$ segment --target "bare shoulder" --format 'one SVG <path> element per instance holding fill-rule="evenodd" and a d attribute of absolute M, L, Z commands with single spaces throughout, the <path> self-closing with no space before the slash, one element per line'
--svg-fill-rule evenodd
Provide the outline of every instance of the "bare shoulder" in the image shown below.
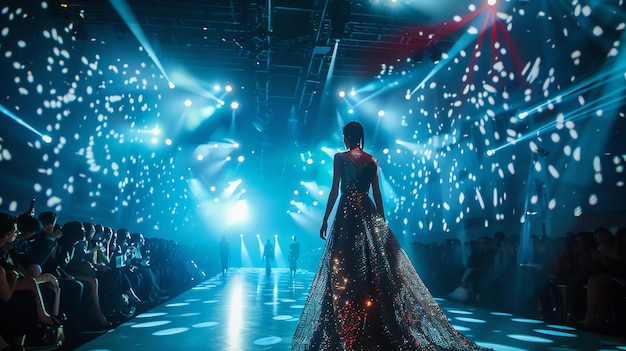
<path fill-rule="evenodd" d="M 345 156 L 346 156 L 347 152 L 336 152 L 334 156 L 334 160 L 336 161 L 340 159 Z"/>
<path fill-rule="evenodd" d="M 364 158 L 365 156 L 367 160 L 370 161 L 377 163 L 378 163 L 378 160 L 372 155 L 368 153 L 363 151 L 363 153 L 362 151 Z"/>

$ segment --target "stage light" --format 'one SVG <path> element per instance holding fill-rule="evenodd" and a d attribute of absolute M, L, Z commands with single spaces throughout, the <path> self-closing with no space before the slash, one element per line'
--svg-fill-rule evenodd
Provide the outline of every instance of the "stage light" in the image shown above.
<path fill-rule="evenodd" d="M 343 91 L 339 91 L 338 95 L 340 98 L 344 98 L 346 95 L 345 91 L 341 90 Z"/>
<path fill-rule="evenodd" d="M 230 105 L 233 110 L 234 110 L 238 109 L 239 105 L 239 103 L 235 101 L 230 104 L 232 105 Z"/>
<path fill-rule="evenodd" d="M 172 141 L 172 140 L 168 138 L 168 139 L 165 140 L 165 144 L 169 146 L 171 146 L 173 142 Z"/>
<path fill-rule="evenodd" d="M 348 111 L 349 114 L 353 114 L 354 112 L 354 111 L 351 107 Z"/>
<path fill-rule="evenodd" d="M 233 89 L 231 85 L 227 85 L 225 88 L 225 91 L 230 92 L 232 92 Z"/>
<path fill-rule="evenodd" d="M 43 137 L 42 135 L 42 140 L 46 143 L 50 143 L 52 142 L 52 138 L 50 136 L 46 135 L 44 135 Z"/>
<path fill-rule="evenodd" d="M 493 6 L 495 5 L 497 1 L 495 0 L 488 0 L 488 5 Z"/>
<path fill-rule="evenodd" d="M 186 107 L 190 107 L 192 105 L 192 101 L 190 99 L 186 99 L 184 102 L 184 104 Z"/>
<path fill-rule="evenodd" d="M 216 84 L 216 85 L 213 86 L 213 90 L 217 92 L 221 91 L 221 86 Z"/>
<path fill-rule="evenodd" d="M 356 92 L 353 88 L 350 93 L 350 96 L 354 97 L 355 95 L 356 97 Z"/>
<path fill-rule="evenodd" d="M 229 223 L 238 224 L 243 222 L 247 220 L 248 216 L 248 205 L 246 200 L 239 200 L 229 209 L 228 214 L 228 219 Z"/>
<path fill-rule="evenodd" d="M 379 110 L 378 112 L 378 116 L 381 117 L 383 117 L 385 115 L 385 111 L 383 110 Z"/>
<path fill-rule="evenodd" d="M 240 163 L 244 162 L 244 156 L 240 156 L 239 155 L 238 160 Z"/>

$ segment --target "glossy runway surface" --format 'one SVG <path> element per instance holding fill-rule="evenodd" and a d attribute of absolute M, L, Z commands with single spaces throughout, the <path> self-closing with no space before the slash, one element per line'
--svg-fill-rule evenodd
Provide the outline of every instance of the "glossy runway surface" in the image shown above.
<path fill-rule="evenodd" d="M 232 351 L 265 350 L 286 351 L 290 349 L 291 338 L 307 296 L 314 274 L 300 270 L 295 280 L 291 282 L 288 269 L 274 269 L 270 277 L 266 277 L 264 268 L 231 268 L 226 279 L 213 278 L 98 337 L 76 349 L 81 351 L 186 350 L 225 350 Z M 617 339 L 529 319 L 517 318 L 509 314 L 473 308 L 444 300 L 438 300 L 455 328 L 481 345 L 504 351 L 538 351 L 542 350 L 559 351 L 626 350 L 626 340 Z"/>

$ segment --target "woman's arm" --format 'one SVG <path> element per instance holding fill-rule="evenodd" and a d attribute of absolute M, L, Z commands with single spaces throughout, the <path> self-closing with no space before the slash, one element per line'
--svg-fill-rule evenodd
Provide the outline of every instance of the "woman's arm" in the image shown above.
<path fill-rule="evenodd" d="M 379 181 L 378 172 L 378 163 L 376 159 L 373 160 L 376 164 L 376 169 L 377 169 L 374 175 L 372 182 L 372 190 L 375 203 L 377 210 L 382 217 L 385 218 L 382 198 Z"/>
<path fill-rule="evenodd" d="M 325 212 L 321 229 L 320 230 L 320 237 L 325 240 L 327 232 L 327 222 L 331 212 L 335 204 L 336 200 L 338 196 L 339 187 L 339 183 L 341 176 L 341 167 L 339 159 L 337 154 L 335 154 L 333 162 L 333 177 L 331 189 L 328 198 Z"/>
<path fill-rule="evenodd" d="M 0 300 L 5 302 L 10 300 L 14 291 L 17 278 L 16 274 L 10 270 L 6 270 L 2 267 L 0 267 Z"/>

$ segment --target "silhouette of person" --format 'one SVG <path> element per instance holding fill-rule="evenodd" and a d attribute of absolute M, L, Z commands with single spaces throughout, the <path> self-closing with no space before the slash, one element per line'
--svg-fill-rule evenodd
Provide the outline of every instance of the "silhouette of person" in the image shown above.
<path fill-rule="evenodd" d="M 228 264 L 231 257 L 228 240 L 227 241 L 225 236 L 222 236 L 219 245 L 219 249 L 221 264 L 221 270 L 223 278 L 225 278 L 227 273 L 228 268 Z"/>
<path fill-rule="evenodd" d="M 300 251 L 300 244 L 296 241 L 296 237 L 294 235 L 292 238 L 293 242 L 290 244 L 288 256 L 289 264 L 290 266 L 291 278 L 294 278 L 296 273 L 297 267 L 297 261 L 299 257 Z"/>
<path fill-rule="evenodd" d="M 474 351 L 484 349 L 455 330 L 426 287 L 385 221 L 379 181 L 377 160 L 363 150 L 364 140 L 363 127 L 357 122 L 350 122 L 343 129 L 344 142 L 348 150 L 334 155 L 332 184 L 320 232 L 320 238 L 327 240 L 316 275 L 293 338 L 291 350 L 401 350 L 406 351 L 439 350 Z M 327 221 L 338 197 L 341 188 L 341 195 L 332 228 L 328 232 Z M 368 196 L 371 187 L 374 201 Z"/>
<path fill-rule="evenodd" d="M 262 257 L 265 262 L 266 266 L 266 274 L 268 277 L 271 273 L 271 263 L 274 259 L 274 248 L 269 239 L 268 238 L 264 247 L 263 255 Z"/>

